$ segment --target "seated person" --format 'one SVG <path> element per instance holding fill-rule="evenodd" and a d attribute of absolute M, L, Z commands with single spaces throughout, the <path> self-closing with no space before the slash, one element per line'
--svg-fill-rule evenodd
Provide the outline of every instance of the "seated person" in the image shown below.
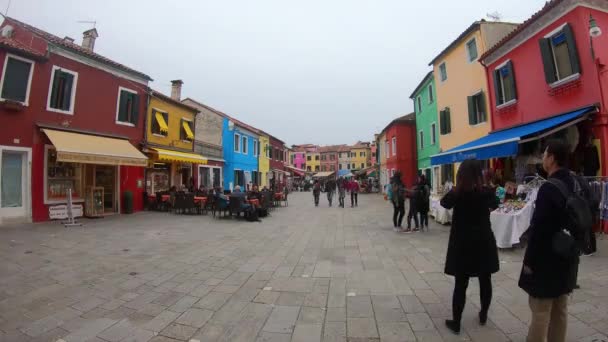
<path fill-rule="evenodd" d="M 207 190 L 204 185 L 200 185 L 199 189 L 197 191 L 197 195 L 202 196 L 206 196 L 207 194 Z"/>
<path fill-rule="evenodd" d="M 233 193 L 232 194 L 233 197 L 242 198 L 241 203 L 241 209 L 246 213 L 250 213 L 254 210 L 253 206 L 246 201 L 247 198 L 245 193 L 241 191 L 241 187 L 240 186 L 236 186 Z"/>
<path fill-rule="evenodd" d="M 257 185 L 255 185 L 251 188 L 253 189 L 248 193 L 248 198 L 251 199 L 256 199 L 260 200 L 261 198 L 261 194 Z"/>

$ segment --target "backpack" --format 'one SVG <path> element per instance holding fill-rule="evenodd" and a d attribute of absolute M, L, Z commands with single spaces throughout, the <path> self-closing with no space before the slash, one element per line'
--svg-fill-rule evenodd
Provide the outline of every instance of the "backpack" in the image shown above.
<path fill-rule="evenodd" d="M 592 227 L 593 223 L 592 214 L 590 208 L 590 204 L 586 198 L 582 187 L 580 184 L 580 180 L 574 177 L 574 192 L 569 190 L 564 182 L 555 178 L 550 179 L 547 181 L 557 188 L 565 199 L 565 204 L 564 211 L 566 215 L 566 221 L 562 230 L 555 234 L 552 239 L 552 245 L 555 253 L 564 258 L 570 258 L 578 255 L 579 251 L 585 247 L 585 237 Z"/>

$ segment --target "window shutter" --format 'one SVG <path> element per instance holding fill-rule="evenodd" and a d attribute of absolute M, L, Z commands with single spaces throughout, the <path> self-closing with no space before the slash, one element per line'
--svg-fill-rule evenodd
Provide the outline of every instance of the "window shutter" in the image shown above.
<path fill-rule="evenodd" d="M 494 86 L 495 100 L 496 106 L 503 104 L 505 102 L 503 98 L 502 99 L 502 95 L 500 87 L 501 86 L 500 79 L 500 69 L 498 69 L 493 72 L 493 80 Z"/>
<path fill-rule="evenodd" d="M 568 48 L 569 55 L 572 69 L 573 73 L 581 73 L 581 68 L 578 56 L 577 48 L 576 43 L 572 29 L 572 27 L 568 24 L 564 27 L 563 31 L 565 35 Z"/>
<path fill-rule="evenodd" d="M 541 53 L 542 61 L 544 68 L 546 83 L 550 84 L 554 83 L 557 79 L 555 71 L 555 67 L 552 54 L 551 47 L 551 43 L 549 39 L 541 38 L 539 42 Z"/>
<path fill-rule="evenodd" d="M 443 109 L 439 114 L 440 126 L 440 132 L 441 134 L 445 134 L 445 117 Z"/>
<path fill-rule="evenodd" d="M 62 106 L 63 104 L 63 110 L 69 111 L 71 107 L 71 98 L 74 76 L 71 74 L 65 73 L 63 74 L 64 80 L 63 88 L 64 87 Z"/>
<path fill-rule="evenodd" d="M 57 69 L 54 73 L 53 77 L 53 81 L 51 95 L 50 107 L 53 108 L 57 108 L 58 96 L 60 79 L 61 75 L 61 71 Z"/>
<path fill-rule="evenodd" d="M 132 104 L 133 102 L 132 108 L 131 123 L 135 125 L 137 125 L 138 121 L 139 109 L 139 95 L 135 94 L 132 94 L 132 100 L 133 98 Z"/>
<path fill-rule="evenodd" d="M 475 110 L 474 99 L 471 95 L 467 97 L 468 109 L 469 125 L 474 125 L 475 123 Z"/>
<path fill-rule="evenodd" d="M 119 104 L 119 110 L 118 121 L 122 122 L 126 122 L 127 118 L 127 112 L 126 114 L 127 108 L 128 96 L 128 92 L 124 91 L 121 91 L 119 97 L 120 95 Z"/>
<path fill-rule="evenodd" d="M 486 108 L 485 99 L 485 95 L 483 91 L 479 93 L 479 104 L 480 108 L 479 109 L 483 114 L 481 117 L 481 121 L 479 122 L 485 122 L 487 118 Z"/>
<path fill-rule="evenodd" d="M 513 99 L 517 99 L 517 91 L 516 80 L 513 65 L 512 61 L 507 62 L 507 66 L 509 70 L 511 76 L 512 82 L 511 88 L 513 96 Z"/>
<path fill-rule="evenodd" d="M 452 133 L 451 132 L 451 116 L 450 109 L 448 108 L 445 109 L 446 125 L 446 134 Z"/>

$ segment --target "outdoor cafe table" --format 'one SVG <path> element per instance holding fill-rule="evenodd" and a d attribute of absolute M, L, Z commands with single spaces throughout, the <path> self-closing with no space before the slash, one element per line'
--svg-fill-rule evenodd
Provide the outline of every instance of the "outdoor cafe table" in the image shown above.
<path fill-rule="evenodd" d="M 255 207 L 259 207 L 260 205 L 259 199 L 250 199 L 246 201 L 248 202 L 248 203 Z"/>
<path fill-rule="evenodd" d="M 195 196 L 194 198 L 194 202 L 200 205 L 202 209 L 205 205 L 207 201 L 207 197 L 203 197 Z"/>
<path fill-rule="evenodd" d="M 279 200 L 283 199 L 283 193 L 275 193 L 275 200 Z"/>
<path fill-rule="evenodd" d="M 161 200 L 164 202 L 166 202 L 170 200 L 170 195 L 161 195 Z M 147 197 L 151 198 L 156 199 L 156 195 L 155 194 L 151 194 Z"/>

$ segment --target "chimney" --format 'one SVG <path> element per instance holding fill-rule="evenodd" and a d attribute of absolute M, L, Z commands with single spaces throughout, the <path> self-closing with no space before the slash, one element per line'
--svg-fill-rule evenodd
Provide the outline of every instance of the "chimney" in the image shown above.
<path fill-rule="evenodd" d="M 92 51 L 94 50 L 95 41 L 98 36 L 98 34 L 95 28 L 83 32 L 83 36 L 82 47 L 85 49 Z"/>
<path fill-rule="evenodd" d="M 65 36 L 63 40 L 70 43 L 74 43 L 75 40 L 73 40 L 75 39 L 68 36 Z"/>
<path fill-rule="evenodd" d="M 183 82 L 182 80 L 172 80 L 171 83 L 172 83 L 171 94 L 171 98 L 177 101 L 180 101 L 181 99 L 181 89 Z"/>

